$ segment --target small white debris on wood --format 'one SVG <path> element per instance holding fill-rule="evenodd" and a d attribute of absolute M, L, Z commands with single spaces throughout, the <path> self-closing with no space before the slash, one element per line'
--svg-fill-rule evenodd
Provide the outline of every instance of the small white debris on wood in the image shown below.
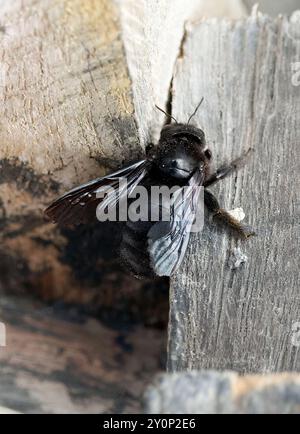
<path fill-rule="evenodd" d="M 242 208 L 236 208 L 227 212 L 233 217 L 240 222 L 244 220 L 245 216 L 245 214 Z"/>
<path fill-rule="evenodd" d="M 244 263 L 248 261 L 248 257 L 244 254 L 242 252 L 240 248 L 234 248 L 231 252 L 231 254 L 229 258 L 228 263 L 229 268 L 233 269 L 234 270 L 240 268 Z"/>

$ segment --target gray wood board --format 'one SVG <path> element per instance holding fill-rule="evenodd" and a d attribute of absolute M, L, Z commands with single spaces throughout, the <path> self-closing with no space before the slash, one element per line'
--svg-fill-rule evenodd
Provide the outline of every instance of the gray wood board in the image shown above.
<path fill-rule="evenodd" d="M 202 96 L 206 99 L 193 122 L 204 129 L 217 166 L 234 158 L 250 147 L 256 151 L 245 168 L 212 188 L 226 209 L 243 208 L 248 222 L 257 230 L 257 236 L 247 241 L 237 240 L 232 233 L 207 220 L 201 233 L 193 234 L 183 266 L 171 280 L 168 356 L 168 369 L 172 371 L 203 368 L 232 369 L 241 372 L 261 372 L 291 370 L 300 371 L 299 351 L 295 343 L 295 330 L 300 319 L 299 284 L 299 182 L 300 160 L 299 149 L 300 89 L 293 69 L 300 56 L 299 22 L 293 16 L 293 23 L 282 17 L 272 20 L 260 14 L 255 14 L 248 19 L 235 22 L 211 20 L 188 27 L 182 56 L 177 63 L 173 81 L 173 115 L 184 122 Z M 228 265 L 229 253 L 238 245 L 249 260 L 240 269 L 232 270 Z"/>

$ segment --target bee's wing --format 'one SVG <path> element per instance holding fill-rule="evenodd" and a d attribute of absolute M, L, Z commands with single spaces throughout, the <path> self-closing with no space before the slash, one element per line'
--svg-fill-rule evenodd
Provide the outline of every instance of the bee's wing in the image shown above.
<path fill-rule="evenodd" d="M 80 186 L 68 192 L 51 204 L 45 211 L 46 216 L 54 222 L 66 226 L 77 225 L 81 223 L 85 223 L 96 217 L 96 209 L 99 204 L 104 209 L 107 205 L 114 206 L 124 197 L 130 193 L 139 183 L 145 176 L 150 165 L 149 160 L 142 160 L 134 164 L 109 175 L 96 179 Z M 118 185 L 121 178 L 126 179 L 127 184 Z M 112 187 L 114 190 L 114 194 L 110 194 Z"/>
<path fill-rule="evenodd" d="M 148 233 L 148 248 L 152 267 L 154 272 L 160 276 L 170 276 L 176 269 L 180 265 L 185 254 L 190 236 L 190 232 L 196 216 L 201 188 L 204 178 L 204 174 L 198 171 L 191 177 L 188 187 L 185 187 L 184 194 L 182 188 L 177 191 L 173 202 L 171 206 L 170 221 L 159 221 L 152 226 Z"/>

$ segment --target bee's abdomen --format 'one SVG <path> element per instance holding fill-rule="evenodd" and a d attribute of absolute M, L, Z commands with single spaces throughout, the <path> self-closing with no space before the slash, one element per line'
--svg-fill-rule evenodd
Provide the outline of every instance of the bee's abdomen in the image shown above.
<path fill-rule="evenodd" d="M 138 277 L 153 277 L 154 275 L 150 262 L 150 259 L 148 251 L 148 240 L 147 235 L 149 230 L 153 223 L 149 222 L 137 221 L 138 222 L 127 221 L 124 227 L 120 249 L 120 256 L 126 268 L 129 268 L 132 273 Z"/>

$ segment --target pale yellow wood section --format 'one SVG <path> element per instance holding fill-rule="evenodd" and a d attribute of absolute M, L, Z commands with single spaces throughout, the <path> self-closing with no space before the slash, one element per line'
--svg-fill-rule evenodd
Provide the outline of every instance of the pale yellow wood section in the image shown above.
<path fill-rule="evenodd" d="M 2 30 L 0 52 L 0 75 L 1 79 L 0 96 L 1 102 L 0 159 L 16 157 L 30 166 L 38 174 L 55 173 L 53 177 L 68 187 L 81 180 L 86 180 L 88 176 L 99 174 L 98 164 L 92 158 L 112 158 L 117 161 L 136 152 L 138 145 L 136 138 L 131 95 L 131 89 L 121 37 L 117 11 L 114 3 L 109 0 L 45 0 L 38 2 L 31 0 L 17 1 L 5 1 L 0 7 Z"/>

